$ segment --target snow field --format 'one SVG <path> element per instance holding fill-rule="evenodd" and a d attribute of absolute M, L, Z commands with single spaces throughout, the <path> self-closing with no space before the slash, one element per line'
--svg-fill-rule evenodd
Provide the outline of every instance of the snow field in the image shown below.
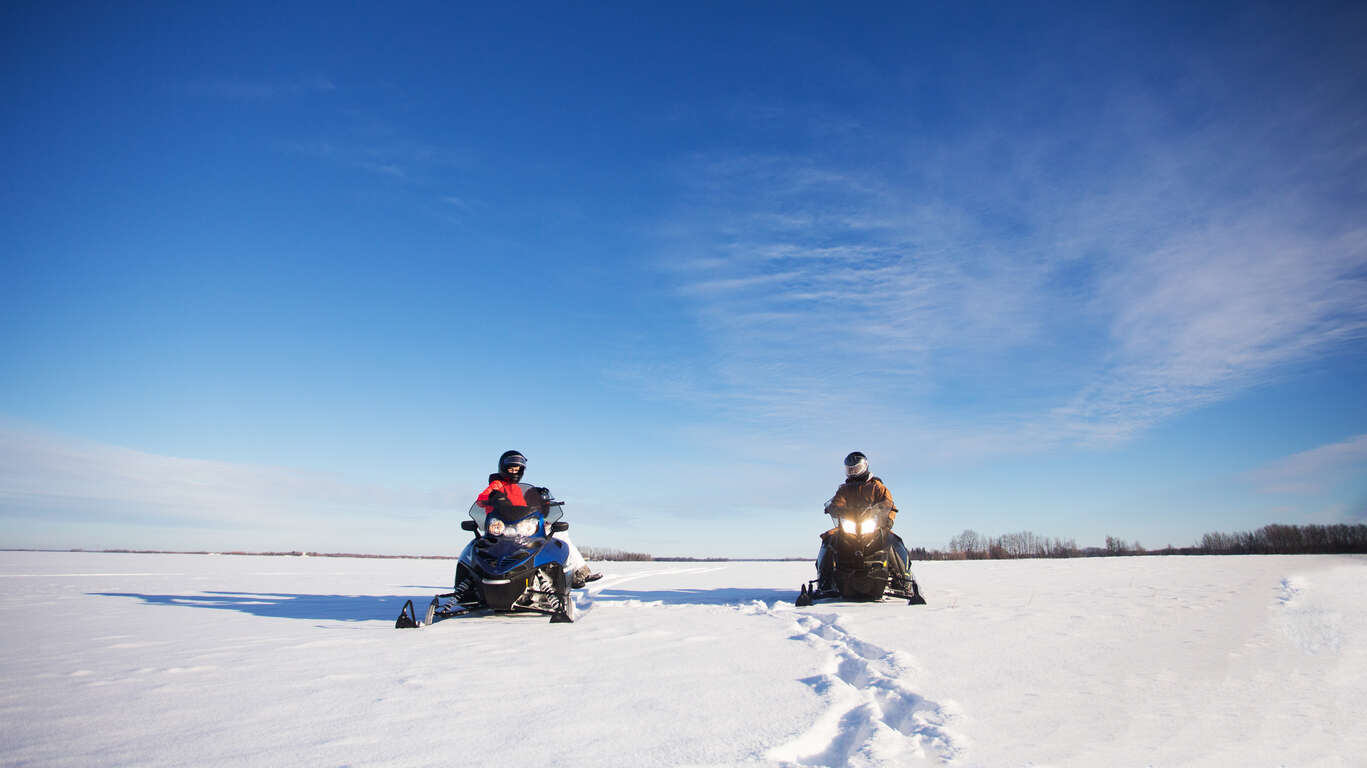
<path fill-rule="evenodd" d="M 1361 726 L 1367 683 L 1367 557 L 1192 557 L 915 564 L 930 605 L 827 603 L 797 610 L 791 603 L 810 563 L 604 563 L 605 578 L 577 594 L 578 622 L 556 626 L 537 616 L 471 616 L 403 632 L 392 627 L 404 598 L 419 606 L 450 585 L 453 561 L 0 552 L 0 766 L 147 766 L 296 764 L 406 766 L 530 762 L 545 766 L 1354 765 L 1367 751 Z"/>

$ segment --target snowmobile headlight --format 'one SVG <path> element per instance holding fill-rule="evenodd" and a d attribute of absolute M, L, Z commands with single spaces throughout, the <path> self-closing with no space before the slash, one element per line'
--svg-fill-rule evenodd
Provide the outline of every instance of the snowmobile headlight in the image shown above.
<path fill-rule="evenodd" d="M 841 527 L 844 532 L 852 535 L 858 532 L 857 524 L 853 519 L 847 518 L 841 518 Z"/>
<path fill-rule="evenodd" d="M 876 531 L 878 527 L 878 519 L 871 517 L 861 522 L 860 527 L 860 535 L 867 535 Z"/>
<path fill-rule="evenodd" d="M 516 531 L 518 536 L 525 537 L 529 537 L 535 534 L 537 529 L 537 520 L 534 518 L 527 518 L 520 521 L 516 524 Z"/>
<path fill-rule="evenodd" d="M 495 535 L 503 535 L 506 527 L 504 521 L 498 518 L 489 518 L 487 525 L 488 533 Z"/>

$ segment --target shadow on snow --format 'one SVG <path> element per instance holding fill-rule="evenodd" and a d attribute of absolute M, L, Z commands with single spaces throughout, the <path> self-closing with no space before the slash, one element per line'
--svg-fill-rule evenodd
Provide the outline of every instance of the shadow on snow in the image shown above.
<path fill-rule="evenodd" d="M 234 611 L 265 617 L 307 620 L 368 621 L 392 621 L 405 600 L 412 599 L 416 607 L 423 608 L 432 594 L 440 590 L 433 588 L 431 594 L 409 595 L 343 595 L 214 591 L 182 595 L 121 592 L 95 592 L 94 596 L 140 599 L 145 604 Z M 672 589 L 650 590 L 604 589 L 592 593 L 589 599 L 600 605 L 635 602 L 675 605 L 741 605 L 756 602 L 792 602 L 796 593 L 792 590 L 745 588 L 716 588 L 712 589 Z"/>
<path fill-rule="evenodd" d="M 109 592 L 89 593 L 96 596 L 134 598 L 148 604 L 236 611 L 264 617 L 316 620 L 361 621 L 384 620 L 392 622 L 405 600 L 413 598 L 416 606 L 420 599 L 416 596 L 380 595 L 337 595 L 230 592 L 212 591 L 185 595 L 167 595 Z M 422 604 L 426 604 L 428 597 L 422 597 Z"/>

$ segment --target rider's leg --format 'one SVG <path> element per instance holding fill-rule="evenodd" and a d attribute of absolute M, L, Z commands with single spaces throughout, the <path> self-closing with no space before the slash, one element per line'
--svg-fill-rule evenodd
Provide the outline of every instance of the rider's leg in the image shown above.
<path fill-rule="evenodd" d="M 822 543 L 818 553 L 816 564 L 818 572 L 818 591 L 825 591 L 834 589 L 833 573 L 834 569 L 834 553 L 829 538 L 832 532 L 829 531 L 822 535 Z"/>
<path fill-rule="evenodd" d="M 892 531 L 888 531 L 887 535 L 889 540 L 893 566 L 890 570 L 897 579 L 906 579 L 910 568 L 909 553 L 902 539 Z"/>
<path fill-rule="evenodd" d="M 566 570 L 571 574 L 571 588 L 581 588 L 587 583 L 601 578 L 602 574 L 593 572 L 578 549 L 564 531 L 554 533 L 553 537 L 565 543 L 569 550 L 565 566 Z"/>

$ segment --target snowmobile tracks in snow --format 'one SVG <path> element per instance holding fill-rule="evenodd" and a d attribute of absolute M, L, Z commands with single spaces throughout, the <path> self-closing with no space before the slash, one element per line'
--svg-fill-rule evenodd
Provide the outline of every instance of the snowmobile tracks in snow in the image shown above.
<path fill-rule="evenodd" d="M 793 638 L 830 651 L 822 674 L 802 680 L 831 705 L 803 735 L 770 751 L 765 758 L 787 768 L 851 766 L 866 768 L 889 766 L 940 765 L 953 762 L 963 753 L 962 740 L 946 726 L 954 708 L 931 701 L 913 691 L 905 682 L 914 667 L 903 653 L 889 651 L 855 637 L 841 626 L 838 615 L 794 611 L 789 605 L 757 599 L 725 604 L 745 614 L 779 618 L 790 617 L 797 631 Z M 587 589 L 574 591 L 577 612 L 582 616 L 594 610 L 596 602 L 649 606 L 665 606 L 668 601 L 650 602 L 604 598 L 600 593 L 614 594 L 625 583 L 649 576 L 703 573 L 716 568 L 686 567 L 619 577 L 609 575 Z"/>
<path fill-rule="evenodd" d="M 836 615 L 798 614 L 794 619 L 800 632 L 793 637 L 830 650 L 831 656 L 822 674 L 803 680 L 832 705 L 807 732 L 795 740 L 772 750 L 767 757 L 785 766 L 898 766 L 922 764 L 944 764 L 957 758 L 962 751 L 945 722 L 951 717 L 946 708 L 915 693 L 904 682 L 911 669 L 903 654 L 888 651 L 854 637 L 842 627 Z"/>
<path fill-rule="evenodd" d="M 1282 578 L 1277 601 L 1281 609 L 1280 624 L 1283 632 L 1299 650 L 1308 655 L 1339 655 L 1344 641 L 1344 619 L 1341 613 L 1328 607 L 1307 575 L 1295 575 Z"/>

